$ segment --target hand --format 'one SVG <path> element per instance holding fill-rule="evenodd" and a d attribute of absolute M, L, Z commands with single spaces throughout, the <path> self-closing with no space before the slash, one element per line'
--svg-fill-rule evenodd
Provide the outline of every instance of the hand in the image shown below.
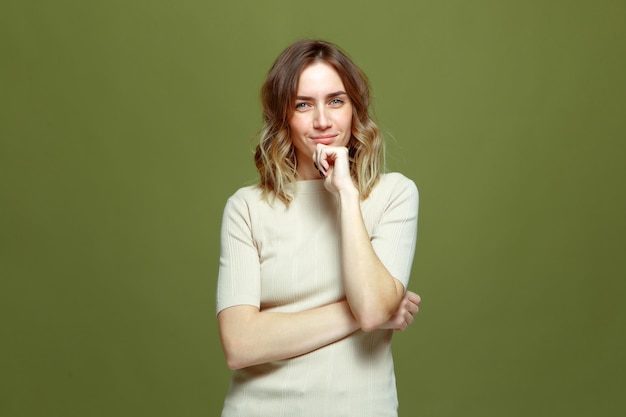
<path fill-rule="evenodd" d="M 320 174 L 325 180 L 325 187 L 332 192 L 337 192 L 349 189 L 356 190 L 350 174 L 349 157 L 348 149 L 345 147 L 330 146 L 318 144 L 313 155 L 313 161 Z"/>
<path fill-rule="evenodd" d="M 407 329 L 410 324 L 414 321 L 414 315 L 418 313 L 421 300 L 419 295 L 410 291 L 406 291 L 396 311 L 386 323 L 380 329 L 391 329 L 399 331 L 403 331 Z"/>

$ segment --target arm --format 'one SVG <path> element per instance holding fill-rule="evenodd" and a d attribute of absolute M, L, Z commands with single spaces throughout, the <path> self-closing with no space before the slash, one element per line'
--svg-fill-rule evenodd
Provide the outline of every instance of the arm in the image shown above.
<path fill-rule="evenodd" d="M 360 208 L 360 199 L 358 191 L 354 188 L 339 191 L 341 230 L 341 250 L 342 264 L 346 297 L 353 313 L 364 332 L 376 329 L 389 320 L 396 309 L 404 293 L 404 286 L 388 272 L 374 251 L 364 224 Z"/>
<path fill-rule="evenodd" d="M 313 158 L 325 181 L 326 188 L 337 196 L 340 207 L 341 252 L 345 291 L 351 310 L 363 330 L 368 331 L 383 327 L 398 309 L 405 292 L 404 283 L 408 278 L 408 273 L 399 272 L 398 264 L 410 265 L 414 248 L 417 213 L 417 194 L 407 188 L 396 194 L 397 199 L 389 201 L 389 207 L 395 207 L 386 212 L 380 226 L 381 234 L 370 237 L 363 220 L 359 193 L 354 184 L 350 175 L 348 161 L 348 152 L 346 148 L 318 145 Z M 389 260 L 396 256 L 388 249 L 396 246 L 396 242 L 400 242 L 406 250 L 394 261 Z M 390 265 L 398 278 L 402 277 L 404 281 L 397 279 L 389 270 Z"/>
<path fill-rule="evenodd" d="M 358 324 L 352 315 L 346 301 L 342 301 L 317 308 L 297 313 L 283 313 L 261 312 L 255 306 L 243 305 L 234 306 L 221 311 L 218 315 L 218 323 L 222 345 L 229 368 L 237 369 L 268 362 L 285 359 L 305 354 L 343 338 L 359 328 Z"/>

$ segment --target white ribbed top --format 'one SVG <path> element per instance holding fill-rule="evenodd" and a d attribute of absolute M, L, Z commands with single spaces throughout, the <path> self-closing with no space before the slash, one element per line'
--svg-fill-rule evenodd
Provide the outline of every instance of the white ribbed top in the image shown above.
<path fill-rule="evenodd" d="M 217 312 L 234 305 L 247 304 L 259 307 L 262 311 L 293 312 L 314 308 L 345 298 L 341 276 L 339 237 L 339 214 L 336 198 L 325 189 L 322 180 L 294 182 L 295 197 L 288 208 L 278 200 L 272 205 L 262 200 L 260 190 L 254 186 L 241 188 L 228 200 L 224 212 L 221 236 L 221 251 L 217 293 Z M 365 332 L 358 331 L 342 340 L 297 358 L 265 364 L 235 371 L 223 410 L 223 417 L 272 417 L 343 416 L 374 417 L 397 416 L 397 397 L 390 345 L 392 330 Z M 417 228 L 418 194 L 415 184 L 400 173 L 384 174 L 367 200 L 361 203 L 364 221 L 376 253 L 393 276 L 407 286 L 414 254 Z"/>

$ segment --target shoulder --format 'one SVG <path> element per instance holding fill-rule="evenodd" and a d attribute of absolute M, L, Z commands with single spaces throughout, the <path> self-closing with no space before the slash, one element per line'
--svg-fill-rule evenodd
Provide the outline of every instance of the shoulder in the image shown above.
<path fill-rule="evenodd" d="M 250 185 L 248 186 L 244 186 L 238 189 L 227 198 L 225 205 L 225 212 L 245 212 L 249 211 L 251 207 L 258 205 L 263 199 L 262 193 L 260 189 L 257 185 Z"/>
<path fill-rule="evenodd" d="M 263 200 L 263 195 L 262 191 L 258 185 L 247 185 L 249 186 L 244 186 L 238 189 L 232 194 L 228 197 L 227 201 L 227 205 L 238 204 L 249 205 L 253 205 L 257 204 Z"/>
<path fill-rule="evenodd" d="M 256 200 L 262 198 L 262 193 L 260 187 L 257 185 L 247 185 L 249 186 L 244 186 L 236 190 L 229 198 L 229 199 L 252 200 Z"/>
<path fill-rule="evenodd" d="M 260 186 L 256 185 L 248 185 L 240 188 L 233 193 L 227 200 L 225 210 L 230 212 L 235 211 L 242 213 L 247 213 L 251 216 L 253 212 L 262 215 L 268 215 L 276 212 L 281 213 L 285 211 L 287 206 L 272 195 L 266 196 Z"/>
<path fill-rule="evenodd" d="M 379 182 L 374 189 L 380 191 L 384 194 L 409 194 L 417 196 L 418 194 L 418 188 L 413 180 L 398 172 L 391 172 L 389 173 L 381 174 Z"/>
<path fill-rule="evenodd" d="M 363 201 L 364 206 L 384 211 L 392 208 L 403 207 L 410 211 L 415 211 L 419 205 L 419 196 L 417 187 L 414 181 L 399 173 L 395 172 L 381 174 L 378 182 L 367 199 Z"/>

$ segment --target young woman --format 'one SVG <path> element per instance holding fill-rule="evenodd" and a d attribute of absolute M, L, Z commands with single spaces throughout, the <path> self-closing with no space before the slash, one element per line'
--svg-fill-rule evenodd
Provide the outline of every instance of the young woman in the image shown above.
<path fill-rule="evenodd" d="M 218 326 L 227 364 L 234 372 L 221 416 L 239 416 L 323 416 L 396 417 L 398 405 L 391 348 L 392 331 L 406 329 L 419 309 L 420 297 L 407 289 L 415 248 L 417 228 L 418 194 L 415 183 L 398 173 L 381 174 L 384 146 L 379 130 L 369 115 L 370 87 L 366 76 L 339 47 L 325 41 L 301 40 L 284 49 L 272 67 L 262 88 L 263 126 L 254 159 L 260 175 L 259 184 L 239 189 L 227 202 L 222 222 L 220 263 L 217 293 Z"/>

